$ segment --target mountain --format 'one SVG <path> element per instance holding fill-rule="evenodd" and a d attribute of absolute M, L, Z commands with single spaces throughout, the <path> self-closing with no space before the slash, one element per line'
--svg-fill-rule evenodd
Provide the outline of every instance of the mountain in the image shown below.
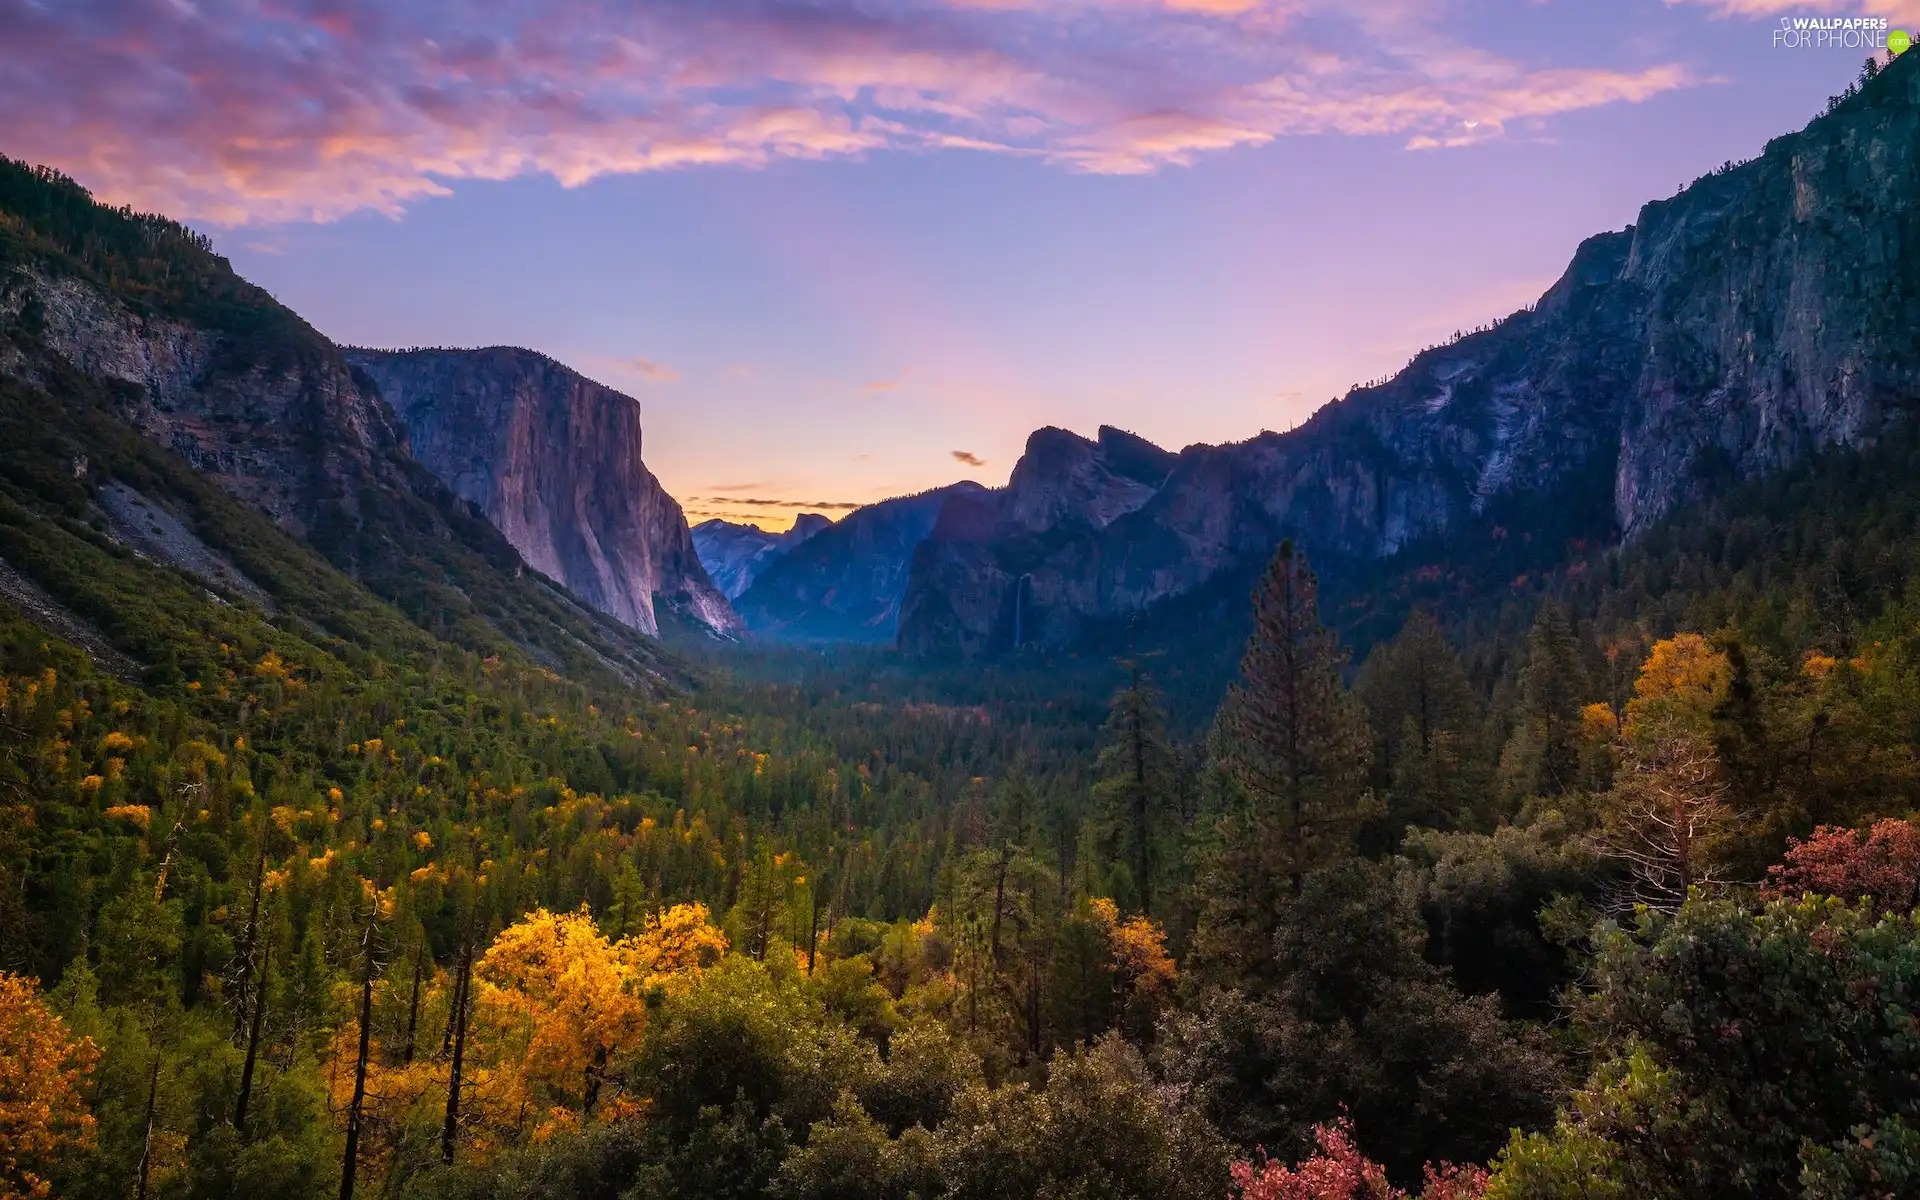
<path fill-rule="evenodd" d="M 413 456 L 500 531 L 527 563 L 599 610 L 644 633 L 658 635 L 657 604 L 663 604 L 693 623 L 729 637 L 740 629 L 738 620 L 703 568 L 682 511 L 643 463 L 640 403 L 529 349 L 497 347 L 474 350 L 344 350 L 346 361 L 373 381 L 402 424 Z"/>
<path fill-rule="evenodd" d="M 811 537 L 762 570 L 734 604 L 751 632 L 773 640 L 886 642 L 894 639 L 912 555 L 949 502 L 987 495 L 988 489 L 969 481 L 903 498 L 892 499 L 858 509 Z"/>
<path fill-rule="evenodd" d="M 730 601 L 747 590 L 756 576 L 774 561 L 831 524 L 830 519 L 820 514 L 802 512 L 790 529 L 779 533 L 770 532 L 749 524 L 739 524 L 716 518 L 703 522 L 692 529 L 693 542 L 703 564 L 714 582 Z"/>
<path fill-rule="evenodd" d="M 910 652 L 927 653 L 950 647 L 972 655 L 993 648 L 977 631 L 1006 631 L 1007 645 L 1051 638 L 1048 629 L 1029 620 L 1034 569 L 1095 540 L 1104 530 L 1152 501 L 1178 461 L 1176 456 L 1132 434 L 1102 426 L 1093 441 L 1059 428 L 1047 427 L 1033 433 L 1004 490 L 957 496 L 942 509 L 926 540 L 915 551 L 901 616 L 899 645 Z"/>
<path fill-rule="evenodd" d="M 1052 430 L 1036 435 L 1015 474 L 1035 499 L 956 505 L 914 557 L 899 634 L 900 647 L 919 654 L 982 654 L 1030 641 L 1061 645 L 1247 572 L 1292 536 L 1328 570 L 1379 560 L 1430 540 L 1524 539 L 1538 546 L 1638 535 L 1676 507 L 1731 483 L 1789 467 L 1824 449 L 1865 445 L 1920 400 L 1920 57 L 1907 55 L 1802 132 L 1771 141 L 1760 158 L 1710 174 L 1671 199 L 1647 204 L 1632 227 L 1589 239 L 1541 301 L 1487 329 L 1421 353 L 1389 382 L 1352 391 L 1295 430 L 1229 445 L 1188 447 L 1149 495 L 1129 476 Z"/>
<path fill-rule="evenodd" d="M 509 541 L 411 454 L 407 429 L 369 375 L 352 367 L 338 348 L 266 293 L 237 276 L 203 238 L 173 222 L 98 205 L 83 189 L 54 173 L 0 159 L 0 369 L 19 420 L 41 430 L 49 454 L 62 453 L 87 496 L 68 517 L 95 522 L 118 542 L 202 579 L 211 594 L 238 599 L 248 594 L 219 563 L 258 562 L 255 534 L 221 533 L 198 481 L 206 481 L 262 512 L 431 634 L 488 655 L 524 652 L 549 667 L 637 680 L 667 671 L 657 647 L 532 572 Z M 134 432 L 196 480 L 190 488 L 123 443 L 122 431 Z M 283 603 L 306 588 L 306 571 L 281 569 L 265 599 Z"/>

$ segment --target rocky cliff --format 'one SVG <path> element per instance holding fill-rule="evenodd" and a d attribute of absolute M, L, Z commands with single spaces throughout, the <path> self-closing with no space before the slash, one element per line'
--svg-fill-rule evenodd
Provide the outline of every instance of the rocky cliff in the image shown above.
<path fill-rule="evenodd" d="M 949 500 L 990 494 L 977 483 L 964 482 L 918 495 L 888 500 L 859 509 L 814 535 L 763 570 L 735 603 L 751 632 L 770 639 L 796 641 L 891 641 L 896 634 L 910 562 L 916 548 L 928 535 Z"/>
<path fill-rule="evenodd" d="M 350 366 L 338 348 L 211 252 L 207 241 L 171 221 L 101 206 L 69 179 L 0 158 L 0 376 L 90 415 L 97 406 L 259 509 L 436 635 L 490 654 L 512 644 L 555 668 L 613 672 L 630 681 L 656 676 L 663 661 L 654 646 L 531 571 L 506 538 L 411 455 L 406 429 L 369 375 Z M 114 530 L 117 501 L 130 514 L 148 499 L 142 477 L 112 478 L 92 470 L 82 457 L 72 467 L 96 497 L 94 518 Z M 151 512 L 181 519 L 180 539 L 199 535 L 189 513 Z M 180 569 L 207 575 L 188 558 L 166 554 Z M 209 577 L 210 586 L 234 593 L 230 580 Z"/>
<path fill-rule="evenodd" d="M 716 518 L 694 526 L 691 532 L 696 551 L 714 583 L 730 601 L 746 591 L 758 574 L 798 545 L 830 525 L 830 519 L 818 513 L 801 513 L 788 530 L 777 533 L 753 525 L 736 523 Z"/>
<path fill-rule="evenodd" d="M 526 562 L 599 610 L 644 633 L 658 633 L 657 603 L 721 634 L 735 633 L 739 622 L 702 567 L 682 511 L 643 463 L 640 404 L 532 350 L 498 347 L 478 350 L 345 351 L 348 362 L 371 379 L 403 424 L 413 456 L 504 534 Z"/>
<path fill-rule="evenodd" d="M 1034 503 L 956 504 L 914 558 L 899 644 L 917 653 L 989 653 L 1022 642 L 1068 643 L 1093 623 L 1128 618 L 1266 557 L 1282 537 L 1295 537 L 1325 565 L 1390 556 L 1419 538 L 1444 538 L 1498 516 L 1522 535 L 1632 536 L 1662 515 L 1726 481 L 1772 472 L 1826 448 L 1861 444 L 1920 401 L 1920 54 L 1906 55 L 1837 110 L 1768 145 L 1760 158 L 1701 179 L 1674 198 L 1646 205 L 1633 227 L 1589 239 L 1541 301 L 1486 330 L 1422 353 L 1385 385 L 1353 391 L 1295 430 L 1231 445 L 1188 447 L 1150 496 L 1089 470 L 1085 446 L 1064 449 L 1056 431 L 1041 431 L 1015 473 L 1051 481 Z"/>

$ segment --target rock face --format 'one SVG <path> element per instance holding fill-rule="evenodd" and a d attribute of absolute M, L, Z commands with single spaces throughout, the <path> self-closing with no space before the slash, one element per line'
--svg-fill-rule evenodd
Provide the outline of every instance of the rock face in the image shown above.
<path fill-rule="evenodd" d="M 735 604 L 751 632 L 773 640 L 886 642 L 895 638 L 911 558 L 949 501 L 991 494 L 977 483 L 964 482 L 918 495 L 884 501 L 857 510 L 810 537 L 761 571 Z"/>
<path fill-rule="evenodd" d="M 820 514 L 802 513 L 791 528 L 778 534 L 753 526 L 715 518 L 694 526 L 691 532 L 695 548 L 712 581 L 730 601 L 745 592 L 757 575 L 792 549 L 831 524 L 830 519 Z"/>
<path fill-rule="evenodd" d="M 242 500 L 250 502 L 430 632 L 485 651 L 510 643 L 550 666 L 610 672 L 630 683 L 664 678 L 665 664 L 648 641 L 532 572 L 506 538 L 411 455 L 405 428 L 370 376 L 350 366 L 339 349 L 266 293 L 239 278 L 202 240 L 172 223 L 98 206 L 78 185 L 1 160 L 11 209 L 0 213 L 0 374 L 80 407 L 98 404 Z M 141 498 L 99 478 L 100 517 L 130 542 L 237 595 L 249 593 L 206 546 L 196 552 L 189 522 L 170 526 L 163 508 L 139 513 Z M 138 260 L 105 258 L 109 271 L 74 249 L 91 237 L 108 247 L 139 245 Z"/>
<path fill-rule="evenodd" d="M 1781 469 L 1825 448 L 1862 444 L 1920 401 L 1920 56 L 1902 56 L 1856 97 L 1799 133 L 1774 140 L 1758 159 L 1702 179 L 1676 197 L 1647 205 L 1629 229 L 1589 239 L 1541 301 L 1486 330 L 1421 354 L 1387 384 L 1354 391 L 1293 431 L 1230 445 L 1187 447 L 1159 484 L 1115 467 L 1099 445 L 1046 429 L 1033 438 L 1004 498 L 956 500 L 915 556 L 899 633 L 900 647 L 914 653 L 990 653 L 1031 641 L 1062 645 L 1094 623 L 1129 617 L 1269 555 L 1281 537 L 1295 537 L 1324 565 L 1389 556 L 1419 538 L 1443 538 L 1494 515 L 1522 530 L 1564 530 L 1570 514 L 1593 514 L 1582 534 L 1631 536 L 1715 484 Z"/>
<path fill-rule="evenodd" d="M 702 566 L 682 511 L 642 462 L 640 404 L 533 351 L 499 347 L 479 350 L 345 351 L 348 362 L 372 381 L 400 419 L 415 457 L 504 534 L 526 562 L 602 612 L 643 633 L 658 634 L 657 605 L 665 605 L 699 625 L 728 636 L 739 631 L 739 621 Z"/>
<path fill-rule="evenodd" d="M 43 346 L 85 375 L 116 381 L 123 389 L 126 417 L 146 434 L 304 538 L 338 538 L 340 524 L 353 521 L 369 488 L 410 487 L 405 435 L 376 389 L 356 377 L 332 347 L 296 321 L 264 354 L 204 325 L 136 310 L 110 293 L 81 279 L 25 271 L 13 273 L 0 297 L 0 325 L 31 324 Z M 24 360 L 0 365 L 31 376 L 39 367 Z"/>

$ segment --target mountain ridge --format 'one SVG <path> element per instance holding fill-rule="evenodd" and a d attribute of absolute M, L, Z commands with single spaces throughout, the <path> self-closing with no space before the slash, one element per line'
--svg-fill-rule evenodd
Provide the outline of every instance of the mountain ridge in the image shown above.
<path fill-rule="evenodd" d="M 909 653 L 978 655 L 1011 649 L 1018 605 L 1023 638 L 1067 646 L 1092 627 L 1123 620 L 1261 562 L 1282 538 L 1294 537 L 1325 566 L 1380 561 L 1421 540 L 1477 527 L 1488 512 L 1509 510 L 1569 538 L 1628 538 L 1723 480 L 1751 478 L 1795 464 L 1828 447 L 1862 445 L 1920 401 L 1920 129 L 1920 58 L 1902 59 L 1804 130 L 1772 140 L 1760 157 L 1702 178 L 1673 198 L 1647 203 L 1633 226 L 1587 238 L 1541 301 L 1482 331 L 1422 352 L 1392 378 L 1329 403 L 1293 431 L 1183 450 L 1163 483 L 1140 502 L 1107 507 L 1108 493 L 1077 495 L 1047 442 L 1014 469 L 1050 474 L 1059 509 L 985 514 L 972 505 L 915 552 L 897 643 Z"/>
<path fill-rule="evenodd" d="M 789 529 L 775 534 L 754 525 L 712 518 L 692 527 L 691 532 L 695 548 L 714 583 L 730 601 L 744 593 L 758 574 L 803 541 L 831 525 L 831 519 L 819 513 L 802 512 Z"/>

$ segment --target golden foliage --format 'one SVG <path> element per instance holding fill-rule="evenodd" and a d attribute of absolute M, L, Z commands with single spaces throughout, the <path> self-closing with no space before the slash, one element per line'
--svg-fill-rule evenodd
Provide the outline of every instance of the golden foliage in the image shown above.
<path fill-rule="evenodd" d="M 1146 997 L 1170 996 L 1177 977 L 1177 967 L 1165 948 L 1165 932 L 1148 917 L 1139 914 L 1121 922 L 1115 903 L 1109 898 L 1096 898 L 1089 903 L 1095 920 L 1105 931 L 1116 968 L 1130 991 Z"/>
<path fill-rule="evenodd" d="M 649 916 L 644 933 L 622 940 L 617 949 L 644 988 L 663 987 L 673 990 L 693 977 L 694 973 L 717 962 L 729 948 L 726 935 L 710 924 L 710 912 L 702 903 L 674 905 L 663 912 Z"/>
<path fill-rule="evenodd" d="M 571 1106 L 582 1102 L 593 1073 L 613 1059 L 638 1050 L 647 1011 L 633 972 L 597 927 L 584 907 L 578 912 L 558 915 L 539 908 L 502 932 L 489 948 L 478 966 L 479 976 L 494 987 L 499 1000 L 522 1017 L 528 1034 L 523 1067 L 528 1078 Z"/>
<path fill-rule="evenodd" d="M 144 832 L 150 830 L 152 814 L 150 806 L 137 804 L 111 806 L 105 810 L 104 814 L 108 819 L 124 821 L 137 827 Z"/>
<path fill-rule="evenodd" d="M 1669 714 L 1688 723 L 1709 719 L 1713 710 L 1726 695 L 1733 676 L 1728 657 L 1712 649 L 1700 634 L 1684 633 L 1655 643 L 1634 684 L 1635 698 L 1627 705 L 1626 732 L 1630 738 L 1656 713 Z"/>
<path fill-rule="evenodd" d="M 1581 711 L 1582 739 L 1590 745 L 1610 742 L 1617 736 L 1619 727 L 1618 721 L 1611 707 L 1603 702 L 1586 705 Z"/>
<path fill-rule="evenodd" d="M 51 1183 L 44 1175 L 59 1158 L 92 1145 L 95 1123 L 81 1096 L 85 1080 L 98 1058 L 98 1051 L 90 1040 L 70 1041 L 65 1023 L 43 1005 L 31 980 L 0 971 L 0 1200 L 23 1200 L 51 1195 Z"/>

